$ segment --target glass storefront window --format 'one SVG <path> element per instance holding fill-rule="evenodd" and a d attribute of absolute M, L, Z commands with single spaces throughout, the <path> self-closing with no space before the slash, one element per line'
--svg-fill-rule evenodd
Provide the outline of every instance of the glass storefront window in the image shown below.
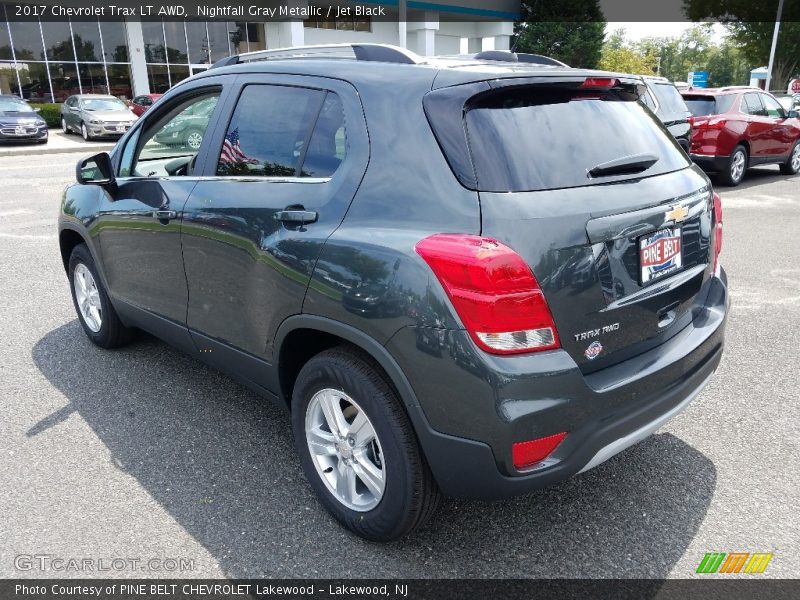
<path fill-rule="evenodd" d="M 82 89 L 82 93 L 107 94 L 109 93 L 106 79 L 104 65 L 101 63 L 78 63 L 78 69 Z"/>
<path fill-rule="evenodd" d="M 42 22 L 42 31 L 48 60 L 63 61 L 74 61 L 75 57 L 72 43 L 70 35 L 69 23 L 63 22 Z M 13 33 L 15 42 L 17 41 L 16 35 Z"/>
<path fill-rule="evenodd" d="M 133 99 L 133 94 L 131 80 L 130 65 L 126 64 L 107 64 L 108 77 L 110 88 L 110 93 L 122 99 Z"/>
<path fill-rule="evenodd" d="M 114 62 L 127 63 L 129 60 L 127 41 L 124 22 L 102 22 L 100 25 L 106 62 Z"/>
<path fill-rule="evenodd" d="M 170 83 L 168 69 L 167 65 L 155 64 L 148 64 L 147 67 L 149 86 L 151 93 L 165 93 L 170 87 Z"/>
<path fill-rule="evenodd" d="M 41 42 L 41 36 L 38 22 L 10 22 L 11 34 L 15 54 L 17 61 L 24 61 L 31 60 L 40 61 L 44 60 L 44 54 Z"/>
<path fill-rule="evenodd" d="M 166 55 L 164 37 L 164 33 L 161 22 L 142 22 L 142 27 L 145 50 L 146 62 L 151 63 L 166 63 Z"/>
<path fill-rule="evenodd" d="M 13 62 L 0 62 L 0 95 L 11 95 L 9 94 L 19 95 L 19 83 L 17 77 L 17 72 Z"/>
<path fill-rule="evenodd" d="M 190 74 L 188 65 L 178 65 L 170 64 L 170 71 L 171 83 L 173 86 L 184 79 L 188 78 Z"/>
<path fill-rule="evenodd" d="M 73 22 L 72 26 L 73 40 L 78 61 L 102 62 L 103 58 L 101 49 L 100 30 L 97 22 L 90 22 Z"/>
<path fill-rule="evenodd" d="M 68 97 L 72 95 L 81 93 L 81 89 L 78 79 L 78 70 L 74 62 L 71 63 L 65 62 L 60 63 L 54 62 L 49 63 L 50 80 L 52 85 L 54 98 L 54 102 L 63 102 Z"/>
<path fill-rule="evenodd" d="M 167 57 L 169 63 L 179 63 L 188 64 L 188 60 L 186 38 L 183 22 L 166 22 L 163 24 L 166 38 Z"/>
<path fill-rule="evenodd" d="M 211 61 L 212 63 L 231 55 L 229 24 L 232 29 L 232 24 L 216 21 L 207 23 L 208 33 L 208 44 L 210 49 Z"/>
<path fill-rule="evenodd" d="M 0 6 L 0 60 L 13 60 L 13 56 L 11 50 L 11 45 L 6 22 L 2 20 L 4 7 Z"/>
<path fill-rule="evenodd" d="M 205 22 L 188 21 L 185 25 L 188 42 L 188 46 L 189 62 L 193 64 L 210 64 L 210 51 L 209 36 L 206 30 L 206 26 Z"/>

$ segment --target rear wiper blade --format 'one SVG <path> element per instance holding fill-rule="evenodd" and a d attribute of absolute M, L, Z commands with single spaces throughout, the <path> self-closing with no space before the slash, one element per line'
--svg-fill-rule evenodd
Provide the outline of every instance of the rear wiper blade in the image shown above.
<path fill-rule="evenodd" d="M 608 176 L 613 175 L 638 173 L 646 170 L 656 163 L 659 159 L 656 155 L 642 153 L 644 154 L 630 155 L 599 164 L 588 171 L 588 175 L 591 177 Z"/>

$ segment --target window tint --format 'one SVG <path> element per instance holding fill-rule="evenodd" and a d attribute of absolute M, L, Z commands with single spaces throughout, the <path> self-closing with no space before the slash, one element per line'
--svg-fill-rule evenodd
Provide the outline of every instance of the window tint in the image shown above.
<path fill-rule="evenodd" d="M 768 116 L 772 118 L 785 118 L 785 113 L 783 108 L 777 100 L 770 96 L 764 95 L 759 95 L 765 107 Z"/>
<path fill-rule="evenodd" d="M 631 155 L 654 154 L 659 160 L 644 172 L 622 176 L 628 178 L 654 175 L 685 168 L 689 163 L 675 142 L 662 129 L 660 124 L 638 102 L 617 100 L 610 96 L 573 96 L 571 92 L 523 90 L 495 94 L 467 112 L 466 121 L 479 189 L 487 191 L 529 191 L 583 186 L 609 181 L 608 177 L 588 178 L 588 171 L 603 163 Z"/>
<path fill-rule="evenodd" d="M 761 103 L 758 94 L 745 94 L 742 103 L 742 112 L 752 115 L 761 116 L 766 116 L 766 111 Z"/>
<path fill-rule="evenodd" d="M 690 112 L 695 116 L 705 116 L 724 113 L 731 109 L 736 96 L 732 94 L 727 95 L 716 96 L 700 95 L 684 95 L 683 98 Z"/>
<path fill-rule="evenodd" d="M 346 139 L 343 107 L 339 98 L 335 93 L 328 92 L 311 138 L 302 168 L 301 175 L 313 177 L 329 177 L 334 173 L 346 155 Z"/>
<path fill-rule="evenodd" d="M 654 84 L 650 86 L 658 101 L 659 105 L 659 114 L 663 116 L 672 116 L 685 117 L 688 109 L 682 97 L 673 84 Z"/>
<path fill-rule="evenodd" d="M 152 176 L 185 175 L 190 173 L 193 159 L 199 151 L 209 124 L 211 115 L 218 102 L 220 92 L 216 90 L 210 92 L 192 96 L 176 106 L 162 117 L 146 125 L 140 140 L 138 134 L 127 143 L 120 166 L 120 176 Z"/>
<path fill-rule="evenodd" d="M 242 92 L 227 131 L 220 154 L 217 175 L 239 175 L 273 177 L 311 176 L 316 177 L 328 176 L 334 172 L 343 158 L 346 144 L 342 105 L 337 95 L 318 90 L 270 85 L 248 85 Z M 312 136 L 312 127 L 317 124 Z"/>

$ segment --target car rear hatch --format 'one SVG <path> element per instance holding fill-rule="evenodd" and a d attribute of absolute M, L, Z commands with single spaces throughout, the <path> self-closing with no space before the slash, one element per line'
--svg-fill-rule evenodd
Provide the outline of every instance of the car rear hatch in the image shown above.
<path fill-rule="evenodd" d="M 444 107 L 459 95 L 456 89 L 441 90 L 438 100 L 426 99 L 426 111 L 441 145 L 462 183 L 479 191 L 482 214 L 482 235 L 497 239 L 515 250 L 529 265 L 548 302 L 563 347 L 586 373 L 620 362 L 666 341 L 689 323 L 702 304 L 704 283 L 711 275 L 710 258 L 713 205 L 708 179 L 690 163 L 660 123 L 635 102 L 638 92 L 635 81 L 595 78 L 567 80 L 497 81 L 483 87 L 473 85 L 460 92 L 469 94 L 460 113 L 472 166 L 471 177 L 457 153 L 457 129 L 443 121 Z"/>

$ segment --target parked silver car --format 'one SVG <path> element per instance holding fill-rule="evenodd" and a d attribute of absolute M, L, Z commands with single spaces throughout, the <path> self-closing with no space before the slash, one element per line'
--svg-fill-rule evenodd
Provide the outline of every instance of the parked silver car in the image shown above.
<path fill-rule="evenodd" d="M 64 133 L 76 132 L 81 134 L 84 139 L 88 140 L 99 137 L 120 137 L 130 128 L 137 118 L 125 103 L 113 96 L 107 95 L 85 94 L 70 96 L 61 106 L 61 126 Z"/>

